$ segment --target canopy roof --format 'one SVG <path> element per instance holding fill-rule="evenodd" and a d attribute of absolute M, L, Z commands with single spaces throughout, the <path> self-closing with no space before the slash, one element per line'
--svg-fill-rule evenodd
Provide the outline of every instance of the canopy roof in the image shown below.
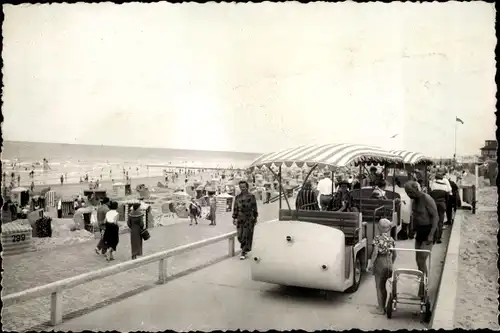
<path fill-rule="evenodd" d="M 359 162 L 376 164 L 377 163 L 402 163 L 403 161 L 401 157 L 397 155 L 378 147 L 352 144 L 326 144 L 322 145 L 305 145 L 298 147 L 271 153 L 264 154 L 255 160 L 250 166 L 250 168 L 270 167 L 274 165 L 278 166 L 284 163 L 288 167 L 295 165 L 299 167 L 306 165 L 311 167 L 317 164 L 321 167 L 328 167 L 332 168 L 341 167 L 346 167 Z"/>
<path fill-rule="evenodd" d="M 403 163 L 405 164 L 409 164 L 413 165 L 422 163 L 425 164 L 433 164 L 433 161 L 429 158 L 420 153 L 403 150 L 394 150 L 390 152 L 399 156 L 403 159 Z"/>

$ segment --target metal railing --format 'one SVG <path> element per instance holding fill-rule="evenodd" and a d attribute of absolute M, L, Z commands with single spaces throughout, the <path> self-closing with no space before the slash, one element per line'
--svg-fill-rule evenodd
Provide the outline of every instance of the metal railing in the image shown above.
<path fill-rule="evenodd" d="M 62 323 L 63 313 L 63 294 L 64 290 L 71 288 L 99 279 L 141 267 L 150 263 L 159 262 L 158 279 L 159 284 L 165 283 L 167 278 L 167 259 L 174 256 L 226 240 L 228 240 L 228 252 L 230 257 L 235 256 L 235 243 L 236 231 L 219 236 L 156 253 L 147 256 L 121 263 L 115 265 L 54 282 L 7 295 L 2 298 L 4 306 L 15 304 L 44 296 L 51 295 L 50 316 L 50 324 L 54 326 Z"/>

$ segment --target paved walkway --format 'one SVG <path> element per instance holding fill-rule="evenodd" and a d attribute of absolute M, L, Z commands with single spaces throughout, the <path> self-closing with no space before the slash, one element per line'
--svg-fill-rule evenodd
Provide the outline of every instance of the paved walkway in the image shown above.
<path fill-rule="evenodd" d="M 339 330 L 355 328 L 371 330 L 376 329 L 422 329 L 426 326 L 421 323 L 418 315 L 419 307 L 400 305 L 391 320 L 370 313 L 376 301 L 373 277 L 368 275 L 364 277 L 358 291 L 353 294 L 333 293 L 327 298 L 323 292 L 293 288 L 286 288 L 270 284 L 251 281 L 249 274 L 249 261 L 240 261 L 236 258 L 231 258 L 177 279 L 170 281 L 163 285 L 66 322 L 56 327 L 56 331 L 80 331 L 84 330 L 153 331 L 169 329 L 181 331 L 237 330 L 266 330 L 270 329 L 283 330 L 297 329 L 314 330 L 326 329 Z M 445 229 L 443 244 L 435 246 L 433 251 L 430 292 L 431 298 L 435 301 L 450 229 Z M 400 252 L 395 266 L 415 268 L 414 253 Z M 408 279 L 405 284 L 399 284 L 400 291 L 417 292 L 417 286 Z M 413 247 L 413 241 L 399 241 L 396 246 L 408 248 Z"/>
<path fill-rule="evenodd" d="M 50 251 L 33 252 L 3 258 L 3 266 L 2 295 L 5 295 L 60 280 L 129 260 L 130 256 L 130 248 L 129 233 L 121 236 L 114 262 L 108 262 L 102 257 L 95 254 L 94 249 L 98 240 L 55 249 Z M 158 264 L 151 264 L 143 267 L 82 285 L 66 291 L 64 295 L 64 304 L 65 314 L 75 315 L 102 306 L 119 299 L 155 286 Z M 186 223 L 151 229 L 151 239 L 144 243 L 144 251 L 146 255 L 220 235 L 235 230 L 229 213 L 219 216 L 217 227 L 208 226 L 208 221 L 204 220 L 197 226 L 190 226 Z M 18 331 L 30 329 L 47 322 L 50 317 L 50 296 L 6 307 L 2 311 L 2 322 L 6 330 Z M 175 274 L 212 261 L 227 255 L 227 242 L 222 242 L 169 259 L 169 274 Z M 260 221 L 275 219 L 278 213 L 276 204 L 260 206 Z"/>

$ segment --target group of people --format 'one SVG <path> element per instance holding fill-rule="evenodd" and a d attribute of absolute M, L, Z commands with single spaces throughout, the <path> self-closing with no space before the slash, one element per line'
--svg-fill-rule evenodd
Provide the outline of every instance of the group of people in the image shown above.
<path fill-rule="evenodd" d="M 117 211 L 118 207 L 118 203 L 115 201 L 110 201 L 108 197 L 103 198 L 101 203 L 97 210 L 97 221 L 101 237 L 95 249 L 96 254 L 105 256 L 107 261 L 111 261 L 114 260 L 114 252 L 116 252 L 119 241 L 119 230 L 118 219 L 119 215 Z M 145 228 L 143 214 L 140 203 L 134 203 L 132 209 L 128 215 L 127 224 L 130 230 L 131 250 L 131 258 L 135 259 L 143 254 L 143 239 L 145 239 Z"/>
<path fill-rule="evenodd" d="M 412 201 L 413 228 L 415 241 L 415 249 L 431 251 L 434 244 L 441 244 L 444 217 L 447 216 L 447 223 L 452 225 L 457 208 L 461 205 L 458 187 L 454 181 L 446 178 L 444 174 L 438 172 L 429 187 L 428 194 L 417 181 L 411 180 L 406 183 L 404 187 L 406 193 Z M 386 283 L 392 274 L 392 268 L 397 253 L 391 250 L 395 245 L 395 240 L 389 235 L 392 225 L 389 220 L 381 219 L 378 224 L 380 234 L 374 237 L 372 257 L 368 265 L 368 269 L 373 271 L 377 293 L 378 306 L 375 313 L 381 314 L 385 313 L 387 298 Z M 427 261 L 428 253 L 422 252 L 416 252 L 416 263 L 418 268 L 424 275 L 428 277 Z M 419 287 L 419 297 L 423 296 L 425 282 L 421 281 Z"/>
<path fill-rule="evenodd" d="M 202 211 L 201 206 L 196 200 L 195 198 L 191 198 L 191 200 L 187 206 L 189 218 L 190 218 L 190 226 L 194 224 L 198 226 L 198 220 L 201 216 Z M 209 208 L 209 212 L 206 218 L 210 221 L 209 226 L 215 226 L 217 221 L 216 216 L 217 205 L 216 201 L 215 192 L 209 192 L 207 199 Z"/>
<path fill-rule="evenodd" d="M 412 212 L 413 220 L 411 234 L 411 238 L 415 237 L 415 249 L 432 250 L 433 245 L 442 243 L 442 234 L 446 224 L 452 225 L 457 208 L 461 205 L 458 185 L 444 172 L 437 172 L 427 188 L 420 177 L 412 177 L 404 186 L 404 191 L 412 202 Z M 306 210 L 357 211 L 350 191 L 355 188 L 353 182 L 348 180 L 340 180 L 336 190 L 328 172 L 324 172 L 322 179 L 318 183 L 314 190 L 311 181 L 307 181 L 298 193 L 296 200 L 297 209 Z M 374 273 L 377 293 L 378 306 L 374 313 L 384 314 L 387 299 L 386 282 L 391 277 L 393 264 L 396 259 L 396 253 L 390 249 L 395 247 L 395 241 L 390 234 L 392 227 L 392 222 L 382 217 L 378 223 L 379 234 L 373 239 L 374 249 L 367 268 Z M 359 185 L 372 187 L 372 198 L 386 199 L 386 182 L 381 174 L 377 173 L 376 168 L 371 168 L 370 173 Z M 424 252 L 417 252 L 416 257 L 417 267 L 424 275 L 428 274 L 426 262 L 428 255 Z M 424 286 L 422 281 L 419 290 L 419 297 L 424 293 Z M 396 185 L 401 186 L 398 180 Z"/>
<path fill-rule="evenodd" d="M 360 182 L 351 178 L 343 179 L 339 179 L 337 189 L 331 178 L 331 172 L 327 171 L 322 174 L 320 179 L 317 184 L 316 189 L 314 189 L 311 181 L 306 181 L 303 186 L 298 192 L 296 200 L 296 208 L 303 210 L 320 210 L 327 211 L 350 212 L 358 211 L 353 198 L 351 190 L 360 189 L 363 184 L 373 188 L 372 198 L 385 199 L 385 191 L 386 183 L 381 174 L 377 172 L 376 168 L 372 167 L 369 174 Z"/>

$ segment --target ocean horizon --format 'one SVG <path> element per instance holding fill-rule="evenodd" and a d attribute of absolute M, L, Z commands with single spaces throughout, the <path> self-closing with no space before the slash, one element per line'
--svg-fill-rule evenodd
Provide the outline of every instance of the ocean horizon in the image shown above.
<path fill-rule="evenodd" d="M 254 160 L 262 154 L 258 153 L 196 150 L 169 148 L 156 148 L 56 143 L 13 141 L 4 141 L 2 149 L 2 161 L 5 168 L 9 173 L 13 171 L 21 175 L 21 184 L 24 184 L 23 180 L 28 180 L 30 171 L 35 170 L 35 184 L 54 184 L 59 182 L 60 177 L 64 174 L 66 183 L 79 182 L 80 178 L 88 174 L 89 178 L 97 180 L 123 179 L 123 170 L 128 171 L 131 178 L 159 176 L 163 175 L 163 170 L 170 167 L 203 168 L 227 168 L 244 169 Z M 43 170 L 43 159 L 47 159 L 50 170 Z M 14 161 L 16 166 L 12 168 Z"/>

